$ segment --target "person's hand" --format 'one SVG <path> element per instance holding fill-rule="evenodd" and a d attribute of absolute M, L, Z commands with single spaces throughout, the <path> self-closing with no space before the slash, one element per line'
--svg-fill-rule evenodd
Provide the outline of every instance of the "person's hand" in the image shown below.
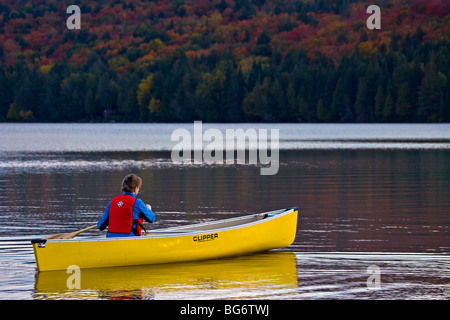
<path fill-rule="evenodd" d="M 152 207 L 148 204 L 146 204 L 146 207 L 150 210 L 152 210 Z"/>

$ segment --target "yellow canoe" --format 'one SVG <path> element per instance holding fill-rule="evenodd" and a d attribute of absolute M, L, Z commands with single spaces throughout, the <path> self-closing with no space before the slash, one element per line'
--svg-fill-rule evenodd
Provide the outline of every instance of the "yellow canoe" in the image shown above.
<path fill-rule="evenodd" d="M 171 228 L 152 230 L 146 236 L 119 238 L 104 238 L 97 237 L 74 239 L 36 239 L 32 241 L 38 271 L 65 270 L 72 266 L 83 268 L 93 268 L 158 264 L 193 261 L 235 256 L 286 247 L 293 243 L 296 234 L 298 207 L 291 208 L 204 223 L 195 224 Z"/>

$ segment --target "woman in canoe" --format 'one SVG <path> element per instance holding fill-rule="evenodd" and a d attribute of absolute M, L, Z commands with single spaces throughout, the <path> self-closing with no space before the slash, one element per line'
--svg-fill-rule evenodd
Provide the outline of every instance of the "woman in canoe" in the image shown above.
<path fill-rule="evenodd" d="M 110 201 L 106 207 L 103 215 L 97 224 L 97 229 L 104 230 L 109 224 L 107 235 L 107 237 L 120 237 L 137 236 L 141 235 L 142 226 L 143 220 L 152 223 L 155 221 L 155 215 L 152 210 L 150 205 L 146 204 L 140 199 L 136 197 L 142 185 L 142 179 L 134 174 L 129 174 L 124 179 L 122 185 L 122 190 L 123 194 L 115 197 Z"/>

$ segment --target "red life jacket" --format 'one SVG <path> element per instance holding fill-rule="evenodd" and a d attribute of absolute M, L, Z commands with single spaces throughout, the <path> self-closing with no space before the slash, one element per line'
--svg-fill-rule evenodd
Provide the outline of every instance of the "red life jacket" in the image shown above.
<path fill-rule="evenodd" d="M 108 232 L 115 233 L 119 233 L 130 234 L 132 230 L 133 220 L 133 214 L 132 212 L 134 203 L 137 198 L 124 194 L 112 198 L 109 209 L 109 223 Z M 136 223 L 136 230 L 134 230 L 136 235 L 141 235 L 141 226 L 143 222 L 142 216 Z"/>

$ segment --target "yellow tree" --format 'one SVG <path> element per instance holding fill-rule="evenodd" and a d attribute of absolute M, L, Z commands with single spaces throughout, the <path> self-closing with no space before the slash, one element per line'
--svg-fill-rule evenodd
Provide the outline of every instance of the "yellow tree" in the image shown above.
<path fill-rule="evenodd" d="M 139 83 L 137 93 L 137 100 L 139 107 L 139 112 L 142 119 L 144 119 L 148 118 L 149 112 L 150 110 L 149 105 L 151 101 L 151 92 L 153 85 L 153 74 L 150 74 Z"/>

